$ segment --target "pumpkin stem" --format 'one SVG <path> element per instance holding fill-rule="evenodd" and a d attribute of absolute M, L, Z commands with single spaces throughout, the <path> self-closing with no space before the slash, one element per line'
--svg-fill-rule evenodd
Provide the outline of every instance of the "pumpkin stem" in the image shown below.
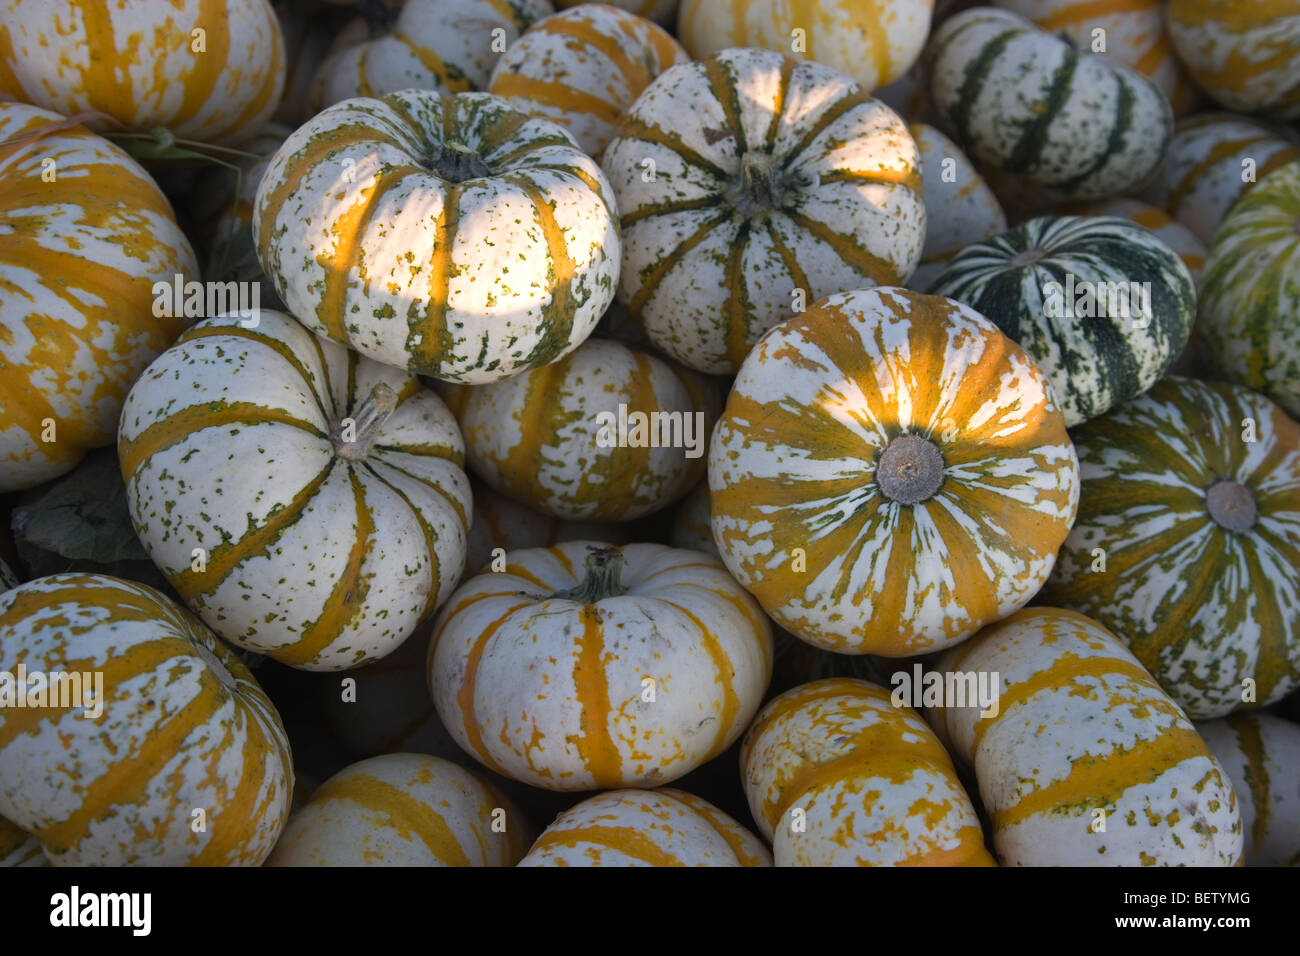
<path fill-rule="evenodd" d="M 729 200 L 744 217 L 780 208 L 783 190 L 772 155 L 760 150 L 751 150 L 742 155 L 740 172 L 730 191 Z"/>
<path fill-rule="evenodd" d="M 900 434 L 892 439 L 881 454 L 877 463 L 875 477 L 878 488 L 885 497 L 904 505 L 914 505 L 927 500 L 937 493 L 944 480 L 945 463 L 941 452 L 932 441 L 918 434 Z"/>
<path fill-rule="evenodd" d="M 395 409 L 398 399 L 396 391 L 387 384 L 380 382 L 374 386 L 370 393 L 356 405 L 350 416 L 337 424 L 332 431 L 331 437 L 336 455 L 349 461 L 359 461 L 365 459 L 371 451 L 379 431 Z"/>
<path fill-rule="evenodd" d="M 1248 489 L 1236 481 L 1224 480 L 1212 485 L 1206 493 L 1206 506 L 1211 519 L 1226 530 L 1242 533 L 1248 531 L 1255 523 L 1257 516 L 1256 502 Z"/>
<path fill-rule="evenodd" d="M 457 143 L 446 142 L 436 144 L 431 148 L 427 161 L 432 170 L 444 179 L 458 183 L 471 179 L 482 178 L 491 175 L 491 170 L 476 151 Z"/>
<path fill-rule="evenodd" d="M 593 604 L 605 599 L 623 594 L 627 590 L 620 585 L 621 572 L 624 564 L 624 556 L 620 548 L 613 547 L 589 547 L 585 565 L 585 579 L 573 588 L 555 593 L 553 597 L 571 600 L 586 604 Z"/>
<path fill-rule="evenodd" d="M 1020 252 L 1008 260 L 1008 267 L 1013 268 L 1019 268 L 1033 264 L 1038 262 L 1047 256 L 1047 251 L 1040 248 L 1031 248 Z"/>

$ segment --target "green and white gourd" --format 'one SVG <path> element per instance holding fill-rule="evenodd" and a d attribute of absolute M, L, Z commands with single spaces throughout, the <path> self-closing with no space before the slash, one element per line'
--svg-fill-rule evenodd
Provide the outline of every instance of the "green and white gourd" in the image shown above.
<path fill-rule="evenodd" d="M 1196 284 L 1182 259 L 1149 231 L 1126 219 L 1042 216 L 959 253 L 935 284 L 934 293 L 964 302 L 987 317 L 1030 354 L 1056 390 L 1070 428 L 1148 390 L 1160 378 L 1185 347 L 1196 315 Z"/>

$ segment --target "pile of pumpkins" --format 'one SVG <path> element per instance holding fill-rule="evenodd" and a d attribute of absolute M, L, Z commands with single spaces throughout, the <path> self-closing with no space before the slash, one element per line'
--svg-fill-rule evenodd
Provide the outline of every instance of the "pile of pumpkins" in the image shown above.
<path fill-rule="evenodd" d="M 0 0 L 0 494 L 56 483 L 93 449 L 115 445 L 132 528 L 169 590 L 87 570 L 34 578 L 1 561 L 0 626 L 0 709 L 0 861 L 7 865 L 1300 865 L 1300 661 L 1300 0 L 802 2 L 682 0 L 71 0 L 57 18 L 43 0 Z M 245 232 L 261 309 L 212 308 L 211 243 Z M 21 701 L 20 672 L 102 677 L 102 700 Z M 217 165 L 240 170 L 215 212 L 196 216 Z M 207 300 L 197 314 L 168 292 L 203 278 Z M 988 679 L 994 703 L 956 692 Z"/>

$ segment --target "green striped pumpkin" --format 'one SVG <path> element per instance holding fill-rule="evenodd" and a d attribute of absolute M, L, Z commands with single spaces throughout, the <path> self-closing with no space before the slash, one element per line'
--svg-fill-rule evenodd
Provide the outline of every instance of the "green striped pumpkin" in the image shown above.
<path fill-rule="evenodd" d="M 503 99 L 479 92 L 446 97 L 424 90 L 407 90 L 379 99 L 355 98 L 326 109 L 292 134 L 270 161 L 257 192 L 252 229 L 262 265 L 288 310 L 311 330 L 381 362 L 450 381 L 482 384 L 557 360 L 585 340 L 613 299 L 621 251 L 613 197 L 598 167 L 559 126 L 512 110 Z"/>
<path fill-rule="evenodd" d="M 285 314 L 262 309 L 256 328 L 244 328 L 236 316 L 217 317 L 197 324 L 147 369 L 128 395 L 119 431 L 119 454 L 133 525 L 150 556 L 184 600 L 223 639 L 307 671 L 357 667 L 392 652 L 451 593 L 464 567 L 470 495 L 460 431 L 441 400 L 408 373 L 370 361 L 309 333 Z"/>
<path fill-rule="evenodd" d="M 1068 43 L 1041 30 L 1015 13 L 979 6 L 950 18 L 933 34 L 926 56 L 931 68 L 931 94 L 939 113 L 961 146 L 974 158 L 1082 198 L 1100 198 L 1121 194 L 1143 185 L 1159 168 L 1173 130 L 1173 113 L 1162 91 L 1146 77 L 1098 57 L 1080 53 Z"/>
<path fill-rule="evenodd" d="M 1206 265 L 1202 285 L 1198 330 L 1207 347 L 1207 359 L 1217 374 L 1268 395 L 1294 417 L 1300 417 L 1300 160 L 1274 171 L 1237 202 L 1220 227 Z"/>
<path fill-rule="evenodd" d="M 1148 230 L 1120 217 L 1042 217 L 1025 223 L 985 242 L 973 244 L 957 255 L 936 282 L 933 293 L 968 303 L 1024 348 L 1055 387 L 1070 428 L 1148 390 L 1161 377 L 1186 345 L 1196 314 L 1196 284 L 1182 259 Z"/>
<path fill-rule="evenodd" d="M 660 75 L 634 104 L 617 137 L 607 147 L 602 163 L 617 196 L 624 240 L 619 299 L 643 322 L 651 343 L 694 370 L 732 374 L 763 332 L 821 297 L 849 289 L 902 284 L 916 268 L 926 236 L 917 146 L 900 118 L 845 75 L 822 65 L 756 49 L 731 49 L 698 63 L 679 64 Z"/>
<path fill-rule="evenodd" d="M 1050 602 L 1090 615 L 1120 637 L 1174 698 L 1195 720 L 1219 717 L 1243 706 L 1244 679 L 1254 680 L 1256 704 L 1275 701 L 1300 683 L 1300 426 L 1269 400 L 1240 386 L 1170 377 L 1144 395 L 1073 431 L 1083 477 L 1079 514 L 1043 596 Z"/>

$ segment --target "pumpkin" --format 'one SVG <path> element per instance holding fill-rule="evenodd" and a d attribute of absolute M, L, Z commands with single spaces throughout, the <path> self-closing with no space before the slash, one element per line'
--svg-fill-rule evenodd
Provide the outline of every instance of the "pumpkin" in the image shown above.
<path fill-rule="evenodd" d="M 713 538 L 711 519 L 711 499 L 707 480 L 700 482 L 696 487 L 680 504 L 674 516 L 670 536 L 673 547 L 703 552 L 719 558 L 719 553 Z"/>
<path fill-rule="evenodd" d="M 1111 632 L 1086 616 L 1055 608 L 1037 607 L 1017 612 L 944 655 L 939 664 L 947 687 L 950 678 L 988 673 L 998 676 L 997 712 L 985 717 L 978 703 L 949 701 L 931 711 L 931 720 L 956 756 L 974 769 L 982 801 L 992 821 L 994 850 L 1003 866 L 1233 866 L 1243 854 L 1241 820 L 1229 778 L 1188 719 Z"/>
<path fill-rule="evenodd" d="M 688 60 L 685 50 L 664 30 L 639 16 L 605 5 L 583 5 L 544 19 L 533 26 L 497 60 L 487 87 L 488 92 L 502 97 L 521 112 L 551 120 L 566 129 L 587 153 L 598 157 L 617 131 L 627 110 L 653 79 L 669 67 Z"/>
<path fill-rule="evenodd" d="M 1081 54 L 1065 41 L 1038 29 L 1019 15 L 995 8 L 978 7 L 953 16 L 935 31 L 926 54 L 931 73 L 931 93 L 937 110 L 961 147 L 973 158 L 1079 198 L 1100 198 L 1122 194 L 1144 185 L 1158 170 L 1173 131 L 1173 113 L 1162 91 L 1145 76 L 1097 57 Z"/>
<path fill-rule="evenodd" d="M 590 333 L 613 298 L 621 255 L 613 195 L 598 167 L 553 123 L 524 116 L 488 93 L 442 97 L 427 91 L 409 90 L 380 99 L 357 99 L 324 110 L 293 134 L 273 157 L 258 189 L 253 229 L 263 267 L 291 312 L 310 329 L 381 362 L 450 381 L 479 384 L 553 362 L 578 346 Z"/>
<path fill-rule="evenodd" d="M 877 0 L 871 3 L 829 3 L 822 0 L 742 0 L 724 4 L 711 0 L 682 0 L 677 22 L 678 36 L 691 55 L 699 60 L 731 47 L 760 47 L 818 61 L 852 76 L 868 92 L 895 81 L 917 60 L 931 25 L 932 0 Z"/>
<path fill-rule="evenodd" d="M 801 639 L 831 651 L 901 657 L 942 649 L 1026 604 L 1046 579 L 1077 510 L 1079 470 L 1052 387 L 1024 351 L 973 310 L 952 300 L 889 288 L 833 295 L 769 332 L 744 362 L 712 438 L 708 466 L 714 536 L 724 564 L 778 623 Z"/>
<path fill-rule="evenodd" d="M 1300 117 L 1300 6 L 1290 0 L 1263 3 L 1258 0 L 1170 0 L 1167 12 L 1168 30 L 1177 53 L 1196 82 L 1218 102 L 1232 109 L 1275 114 L 1288 118 Z"/>
<path fill-rule="evenodd" d="M 653 21 L 665 27 L 670 27 L 675 23 L 679 0 L 555 0 L 555 6 L 562 10 L 576 8 L 592 4 L 617 8 Z"/>
<path fill-rule="evenodd" d="M 626 533 L 619 525 L 558 519 L 541 513 L 495 492 L 487 486 L 476 482 L 473 486 L 473 516 L 468 536 L 466 568 L 467 574 L 485 569 L 495 561 L 503 561 L 506 553 L 526 548 L 549 547 L 562 542 L 581 540 L 599 540 L 617 544 L 627 544 Z"/>
<path fill-rule="evenodd" d="M 39 841 L 7 820 L 0 818 L 0 868 L 15 867 L 50 866 L 49 862 L 42 849 Z"/>
<path fill-rule="evenodd" d="M 147 551 L 179 595 L 224 639 L 290 666 L 310 670 L 343 670 L 382 657 L 401 644 L 454 588 L 464 567 L 466 528 L 471 503 L 460 435 L 446 406 L 414 377 L 312 336 L 285 314 L 262 309 L 255 329 L 235 315 L 201 321 L 149 367 L 130 392 L 122 413 L 119 454 L 132 523 Z"/>
<path fill-rule="evenodd" d="M 1084 477 L 1079 515 L 1045 595 L 1049 602 L 1087 614 L 1118 635 L 1167 692 L 1195 719 L 1219 718 L 1253 700 L 1261 704 L 1277 700 L 1300 683 L 1300 541 L 1295 518 L 1300 498 L 1300 426 L 1266 398 L 1239 386 L 1168 377 L 1146 393 L 1073 432 Z"/>
<path fill-rule="evenodd" d="M 933 292 L 969 304 L 1022 346 L 1054 386 L 1069 427 L 1075 426 L 1150 388 L 1185 348 L 1196 314 L 1196 287 L 1192 276 L 1177 254 L 1144 227 L 1120 218 L 1044 217 L 1029 221 L 991 239 L 970 245 L 956 256 L 935 283 Z"/>
<path fill-rule="evenodd" d="M 713 557 L 654 544 L 633 544 L 617 548 L 570 541 L 548 549 L 527 549 L 508 554 L 506 571 L 475 576 L 454 594 L 434 626 L 429 654 L 429 683 L 440 718 L 460 746 L 489 768 L 531 786 L 564 791 L 666 784 L 718 755 L 737 739 L 757 709 L 771 675 L 772 651 L 769 622 Z"/>
<path fill-rule="evenodd" d="M 68 0 L 57 14 L 45 0 L 4 0 L 0 15 L 0 98 L 10 98 L 70 116 L 91 112 L 106 114 L 107 120 L 94 117 L 89 121 L 112 129 L 117 123 L 141 132 L 163 127 L 178 137 L 212 143 L 237 143 L 252 137 L 277 108 L 285 80 L 285 48 L 275 13 L 267 0 L 131 0 L 130 4 L 108 0 Z"/>
<path fill-rule="evenodd" d="M 527 822 L 507 799 L 473 773 L 446 760 L 422 754 L 398 753 L 374 757 L 346 767 L 315 790 L 307 804 L 293 815 L 267 865 L 276 866 L 512 866 L 521 858 L 530 838 Z"/>
<path fill-rule="evenodd" d="M 637 101 L 601 161 L 616 194 L 624 238 L 619 300 L 644 323 L 650 342 L 678 361 L 706 373 L 733 373 L 762 332 L 819 298 L 850 288 L 900 284 L 915 270 L 925 241 L 925 220 L 917 147 L 898 115 L 870 97 L 850 78 L 827 67 L 760 50 L 728 50 L 704 62 L 677 65 L 656 79 Z"/>
<path fill-rule="evenodd" d="M 923 173 L 923 194 L 927 217 L 927 233 L 920 263 L 908 282 L 908 288 L 927 293 L 955 255 L 968 246 L 1004 232 L 1008 225 L 1006 216 L 997 198 L 982 177 L 954 142 L 932 126 L 915 122 L 908 127 L 920 151 Z"/>
<path fill-rule="evenodd" d="M 1165 27 L 1163 0 L 1116 0 L 1100 4 L 1087 0 L 994 0 L 996 6 L 1016 13 L 1032 21 L 1041 29 L 1065 39 L 1081 52 L 1100 54 L 1151 79 L 1171 103 L 1176 115 L 1183 115 L 1197 103 L 1196 90 L 1176 56 Z"/>
<path fill-rule="evenodd" d="M 0 263 L 7 279 L 0 291 L 0 493 L 29 488 L 71 471 L 90 448 L 112 443 L 123 398 L 139 372 L 185 328 L 184 316 L 155 315 L 155 284 L 191 279 L 198 273 L 193 250 L 175 221 L 170 204 L 147 173 L 116 146 L 56 114 L 22 104 L 0 103 L 0 159 L 6 170 L 0 189 L 0 212 L 5 224 L 0 241 Z"/>
<path fill-rule="evenodd" d="M 1229 717 L 1199 724 L 1197 730 L 1231 780 L 1243 821 L 1245 863 L 1254 866 L 1300 866 L 1300 726 L 1271 715 L 1236 714 Z"/>
<path fill-rule="evenodd" d="M 741 752 L 741 775 L 750 809 L 764 836 L 772 841 L 776 866 L 980 866 L 995 865 L 984 845 L 979 820 L 946 752 L 920 715 L 907 706 L 895 706 L 889 692 L 865 681 L 832 677 L 792 689 L 767 704 L 747 732 Z"/>
<path fill-rule="evenodd" d="M 193 616 L 151 588 L 103 575 L 66 574 L 40 578 L 0 595 L 0 673 L 28 675 L 26 706 L 0 706 L 0 815 L 36 837 L 51 860 L 58 865 L 258 865 L 269 854 L 287 818 L 293 775 L 287 738 L 276 711 L 246 667 Z M 34 706 L 32 676 L 41 671 L 50 685 L 49 706 Z M 63 675 L 56 703 L 53 681 Z"/>
<path fill-rule="evenodd" d="M 569 520 L 618 521 L 634 519 L 674 503 L 704 476 L 706 444 L 720 405 L 711 381 L 614 341 L 592 339 L 557 363 L 487 385 L 447 387 L 443 392 L 465 438 L 469 468 L 493 488 L 545 514 Z"/>
<path fill-rule="evenodd" d="M 563 812 L 541 835 L 518 865 L 525 867 L 564 866 L 644 866 L 663 867 L 686 866 L 771 866 L 771 854 L 761 841 L 712 804 L 689 793 L 672 788 L 653 790 L 621 789 L 598 794 Z"/>
<path fill-rule="evenodd" d="M 1057 215 L 1097 217 L 1117 217 L 1127 219 L 1153 233 L 1160 242 L 1176 253 L 1186 266 L 1194 281 L 1198 283 L 1209 250 L 1192 230 L 1155 205 L 1134 198 L 1118 198 L 1106 200 L 1072 203 L 1057 210 Z"/>
<path fill-rule="evenodd" d="M 1296 264 L 1300 249 L 1300 159 L 1269 174 L 1235 204 L 1216 235 L 1204 273 L 1198 329 L 1207 346 L 1207 359 L 1218 375 L 1262 392 L 1282 406 L 1293 417 L 1300 417 L 1300 273 Z"/>
<path fill-rule="evenodd" d="M 1189 227 L 1204 244 L 1211 245 L 1222 221 L 1235 202 L 1261 178 L 1300 157 L 1300 150 L 1280 131 L 1257 119 L 1225 113 L 1207 113 L 1183 119 L 1178 123 L 1163 170 L 1147 191 L 1146 198 Z"/>
<path fill-rule="evenodd" d="M 312 102 L 316 111 L 354 97 L 377 97 L 412 88 L 446 94 L 485 90 L 493 67 L 501 52 L 516 41 L 529 24 L 554 12 L 549 0 L 408 0 L 398 9 L 385 12 L 389 22 L 375 30 L 373 35 L 329 55 L 317 70 Z"/>

